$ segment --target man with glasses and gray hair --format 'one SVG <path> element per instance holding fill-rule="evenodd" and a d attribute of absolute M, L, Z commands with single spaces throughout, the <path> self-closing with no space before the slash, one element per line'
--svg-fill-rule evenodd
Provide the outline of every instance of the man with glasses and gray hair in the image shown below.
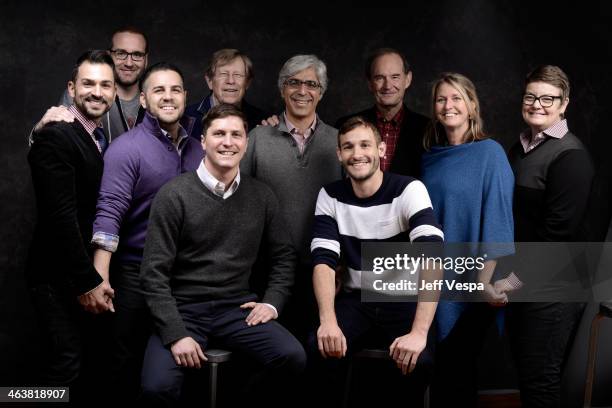
<path fill-rule="evenodd" d="M 191 135 L 200 141 L 202 134 L 202 128 L 201 124 L 203 116 L 214 106 L 223 103 L 231 104 L 241 109 L 247 118 L 249 129 L 253 129 L 268 116 L 264 111 L 250 104 L 244 99 L 246 91 L 253 80 L 254 75 L 252 62 L 248 56 L 236 49 L 226 49 L 217 50 L 213 55 L 204 75 L 206 83 L 211 92 L 199 102 L 187 107 L 185 114 L 196 119 Z"/>
<path fill-rule="evenodd" d="M 299 261 L 294 294 L 282 320 L 298 339 L 304 340 L 307 332 L 314 323 L 314 302 L 311 279 L 312 273 L 309 244 L 311 240 L 313 217 L 318 192 L 322 186 L 341 178 L 341 168 L 335 153 L 337 130 L 323 122 L 316 113 L 316 109 L 327 88 L 328 81 L 326 65 L 316 55 L 296 55 L 287 60 L 279 72 L 278 87 L 286 108 L 279 115 L 279 124 L 275 126 L 259 126 L 250 131 L 247 152 L 241 163 L 242 171 L 268 184 L 278 197 L 288 230 L 299 255 Z"/>
<path fill-rule="evenodd" d="M 138 81 L 146 68 L 148 59 L 148 41 L 146 35 L 138 29 L 133 27 L 124 27 L 115 31 L 112 36 L 109 52 L 115 65 L 114 72 L 117 90 L 115 99 L 111 109 L 103 116 L 102 125 L 106 139 L 109 143 L 118 136 L 126 132 L 142 121 L 144 114 L 144 109 L 140 106 Z M 48 123 L 61 121 L 74 122 L 74 117 L 67 108 L 72 104 L 72 100 L 66 90 L 60 99 L 60 105 L 49 108 L 34 128 L 33 132 L 37 132 Z"/>

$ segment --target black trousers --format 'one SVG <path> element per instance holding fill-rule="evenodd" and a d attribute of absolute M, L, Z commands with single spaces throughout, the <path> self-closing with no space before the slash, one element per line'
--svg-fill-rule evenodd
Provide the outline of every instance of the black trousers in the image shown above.
<path fill-rule="evenodd" d="M 91 395 L 99 394 L 99 390 L 108 388 L 108 365 L 107 352 L 108 314 L 95 315 L 85 311 L 78 302 L 76 297 L 64 288 L 48 284 L 40 284 L 30 289 L 33 302 L 42 332 L 43 354 L 43 367 L 37 384 L 49 386 L 64 386 L 70 388 L 70 401 L 78 404 L 91 400 Z"/>
<path fill-rule="evenodd" d="M 488 329 L 493 323 L 499 309 L 491 306 L 486 303 L 469 303 L 448 335 L 436 345 L 434 378 L 431 390 L 431 405 L 435 408 L 458 407 L 476 407 L 478 399 L 478 376 L 477 369 L 479 356 L 482 350 Z"/>
<path fill-rule="evenodd" d="M 145 348 L 152 331 L 152 320 L 140 284 L 140 263 L 118 263 L 113 263 L 110 274 L 111 285 L 115 291 L 115 297 L 113 301 L 115 313 L 110 316 L 111 324 L 110 332 L 111 340 L 108 345 L 110 352 L 109 360 L 110 364 L 110 378 L 111 386 L 107 393 L 116 401 L 131 402 L 140 399 L 140 378 Z"/>
<path fill-rule="evenodd" d="M 518 371 L 522 405 L 527 408 L 538 407 L 556 407 L 560 406 L 561 383 L 563 370 L 585 307 L 585 303 L 517 303 L 509 305 L 508 326 L 512 350 Z"/>
<path fill-rule="evenodd" d="M 310 333 L 307 347 L 309 359 L 308 380 L 315 389 L 322 390 L 314 395 L 317 406 L 332 407 L 340 407 L 344 391 L 348 364 L 354 354 L 365 347 L 388 349 L 395 339 L 410 332 L 416 309 L 416 303 L 395 302 L 361 302 L 361 291 L 339 293 L 335 300 L 335 308 L 338 324 L 347 341 L 347 358 L 338 359 L 334 358 L 323 359 L 318 350 L 316 329 Z M 378 364 L 378 372 L 367 372 L 365 384 L 368 388 L 358 396 L 363 406 L 368 398 L 375 404 L 381 406 L 408 405 L 415 407 L 423 406 L 424 393 L 431 379 L 433 368 L 432 342 L 428 340 L 428 344 L 419 357 L 415 371 L 403 377 L 400 370 L 391 359 Z M 380 379 L 384 388 L 374 387 L 373 383 Z M 359 389 L 359 379 L 356 377 L 352 389 Z"/>
<path fill-rule="evenodd" d="M 190 336 L 196 340 L 204 350 L 212 343 L 214 347 L 225 348 L 247 356 L 256 362 L 261 369 L 257 376 L 260 381 L 249 388 L 250 406 L 281 406 L 273 400 L 278 397 L 285 386 L 295 382 L 306 366 L 306 357 L 303 347 L 293 335 L 276 321 L 271 321 L 253 326 L 248 326 L 245 320 L 251 309 L 242 310 L 238 307 L 244 303 L 256 300 L 256 295 L 237 299 L 214 301 L 179 306 L 179 310 Z M 185 375 L 192 369 L 184 368 L 177 366 L 169 348 L 163 345 L 158 335 L 151 335 L 146 349 L 142 374 L 142 385 L 145 402 L 150 405 L 173 405 L 180 399 Z M 202 399 L 206 399 L 206 394 L 202 394 Z"/>

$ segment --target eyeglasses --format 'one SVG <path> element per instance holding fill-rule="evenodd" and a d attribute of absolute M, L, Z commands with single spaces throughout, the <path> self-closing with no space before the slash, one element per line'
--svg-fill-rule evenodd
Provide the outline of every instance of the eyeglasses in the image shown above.
<path fill-rule="evenodd" d="M 235 81 L 241 81 L 245 79 L 245 75 L 240 73 L 219 72 L 214 75 L 224 81 L 228 80 L 231 76 Z"/>
<path fill-rule="evenodd" d="M 562 96 L 556 96 L 544 95 L 537 97 L 532 94 L 525 94 L 522 100 L 524 104 L 529 106 L 534 105 L 536 101 L 539 101 L 542 107 L 551 107 L 554 103 L 555 99 L 562 99 Z"/>
<path fill-rule="evenodd" d="M 111 54 L 112 54 L 119 60 L 126 60 L 130 55 L 133 61 L 141 61 L 145 59 L 146 53 L 141 52 L 137 51 L 133 52 L 128 52 L 124 50 L 120 49 L 116 49 L 114 50 L 109 50 Z"/>
<path fill-rule="evenodd" d="M 317 81 L 309 80 L 305 80 L 303 81 L 298 79 L 293 78 L 285 80 L 284 84 L 290 88 L 297 89 L 301 87 L 303 85 L 305 85 L 308 90 L 312 90 L 313 91 L 319 89 L 317 88 L 321 88 L 321 83 L 320 85 Z"/>

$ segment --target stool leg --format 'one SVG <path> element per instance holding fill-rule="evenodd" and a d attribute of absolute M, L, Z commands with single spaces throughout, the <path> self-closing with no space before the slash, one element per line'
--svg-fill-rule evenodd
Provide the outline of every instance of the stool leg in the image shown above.
<path fill-rule="evenodd" d="M 210 376 L 209 381 L 210 402 L 209 407 L 212 408 L 216 408 L 217 396 L 217 385 L 218 367 L 218 363 L 210 363 L 210 368 L 209 372 Z"/>
<path fill-rule="evenodd" d="M 430 387 L 428 386 L 425 391 L 423 402 L 423 404 L 424 408 L 430 408 Z"/>
<path fill-rule="evenodd" d="M 596 357 L 597 352 L 599 324 L 603 316 L 598 313 L 594 318 L 591 325 L 589 343 L 587 366 L 587 374 L 585 390 L 584 408 L 591 408 L 594 380 Z"/>
<path fill-rule="evenodd" d="M 351 359 L 348 363 L 347 371 L 346 376 L 344 394 L 342 404 L 342 408 L 347 408 L 349 407 L 349 403 L 351 387 L 352 378 L 353 364 L 353 360 Z"/>

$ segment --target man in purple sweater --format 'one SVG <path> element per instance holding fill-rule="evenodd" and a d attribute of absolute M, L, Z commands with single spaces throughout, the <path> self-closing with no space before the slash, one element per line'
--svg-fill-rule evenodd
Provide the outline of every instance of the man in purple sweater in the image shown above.
<path fill-rule="evenodd" d="M 203 157 L 202 145 L 189 136 L 193 122 L 181 121 L 185 109 L 186 95 L 182 73 L 173 64 L 159 63 L 147 68 L 140 81 L 140 103 L 147 110 L 142 123 L 126 133 L 110 146 L 104 157 L 104 170 L 97 205 L 92 242 L 96 248 L 94 255 L 94 264 L 101 273 L 110 276 L 111 286 L 115 289 L 112 355 L 111 367 L 114 372 L 111 378 L 117 383 L 112 388 L 119 398 L 130 400 L 136 398 L 139 387 L 139 376 L 144 350 L 150 331 L 150 319 L 141 288 L 139 276 L 151 203 L 157 192 L 164 184 L 182 173 L 196 170 Z"/>

